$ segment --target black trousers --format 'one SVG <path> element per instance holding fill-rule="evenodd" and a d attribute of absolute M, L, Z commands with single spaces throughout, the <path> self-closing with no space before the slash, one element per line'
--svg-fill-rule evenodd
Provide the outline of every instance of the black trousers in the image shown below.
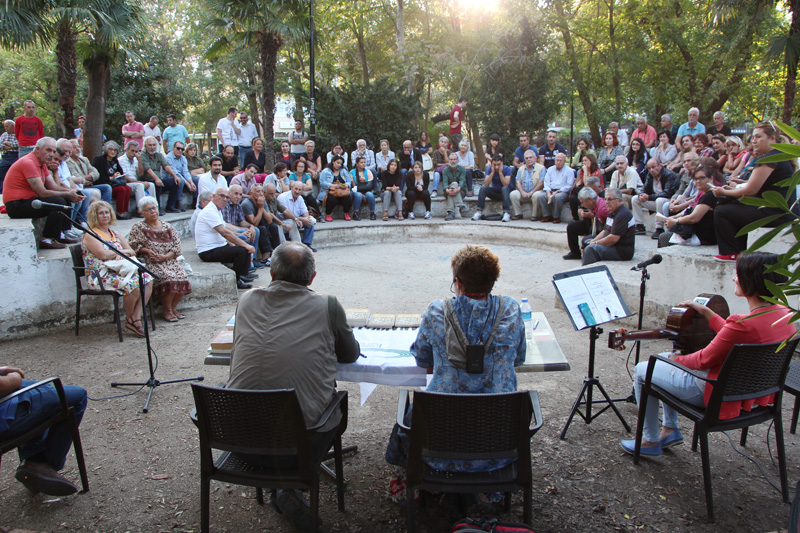
<path fill-rule="evenodd" d="M 308 194 L 303 196 L 304 201 L 308 210 L 314 209 L 318 213 L 322 213 L 316 198 L 312 192 Z"/>
<path fill-rule="evenodd" d="M 260 230 L 258 248 L 261 253 L 271 253 L 280 243 L 279 233 L 280 229 L 277 224 L 272 223 L 258 226 Z"/>
<path fill-rule="evenodd" d="M 57 204 L 67 206 L 72 204 L 67 199 L 60 197 L 41 197 L 10 201 L 4 205 L 10 218 L 19 219 L 27 218 L 34 219 L 43 217 L 47 217 L 43 233 L 44 238 L 50 238 L 57 239 L 61 237 L 61 232 L 69 230 L 71 225 L 69 221 L 60 216 L 57 211 L 44 207 L 40 209 L 33 209 L 32 202 L 37 199 L 44 202 Z"/>
<path fill-rule="evenodd" d="M 590 235 L 591 233 L 594 219 L 581 219 L 583 220 L 574 221 L 567 223 L 567 235 L 569 248 L 571 253 L 579 255 L 581 254 L 581 250 L 579 246 L 579 236 Z"/>
<path fill-rule="evenodd" d="M 714 223 L 717 239 L 719 253 L 723 255 L 739 254 L 747 249 L 747 235 L 740 237 L 735 237 L 739 230 L 749 224 L 775 213 L 771 210 L 766 211 L 755 206 L 746 205 L 736 202 L 719 205 L 714 209 Z M 775 227 L 793 218 L 791 215 L 787 215 L 767 225 L 770 227 Z"/>
<path fill-rule="evenodd" d="M 233 269 L 236 273 L 237 277 L 243 276 L 248 273 L 250 262 L 250 254 L 243 247 L 232 245 L 226 245 L 199 253 L 200 259 L 205 262 L 233 263 Z"/>
<path fill-rule="evenodd" d="M 341 205 L 345 214 L 347 214 L 351 211 L 352 207 L 352 199 L 351 195 L 341 197 L 337 197 L 329 193 L 325 196 L 325 210 L 327 215 L 331 215 L 333 211 L 337 205 Z"/>
<path fill-rule="evenodd" d="M 425 206 L 426 211 L 430 211 L 431 207 L 431 199 L 430 192 L 426 189 L 420 192 L 414 188 L 406 190 L 407 208 L 408 212 L 412 212 L 415 204 L 418 198 L 421 198 Z"/>

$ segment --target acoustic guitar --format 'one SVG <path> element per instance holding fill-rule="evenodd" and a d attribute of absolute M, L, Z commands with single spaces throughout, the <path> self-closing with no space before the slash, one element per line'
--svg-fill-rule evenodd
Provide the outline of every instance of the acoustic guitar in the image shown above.
<path fill-rule="evenodd" d="M 674 350 L 686 354 L 700 350 L 709 344 L 716 334 L 709 326 L 708 321 L 692 307 L 675 306 L 670 309 L 665 329 L 659 329 L 629 331 L 623 328 L 610 332 L 608 346 L 613 349 L 624 350 L 626 340 L 642 340 L 665 339 L 672 340 Z M 705 305 L 723 318 L 727 318 L 730 314 L 729 307 L 724 297 L 714 294 L 702 293 L 693 300 Z"/>

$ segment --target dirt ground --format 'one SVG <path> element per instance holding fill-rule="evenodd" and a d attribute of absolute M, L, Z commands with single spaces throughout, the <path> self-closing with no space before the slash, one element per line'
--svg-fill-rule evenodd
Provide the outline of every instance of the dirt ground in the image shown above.
<path fill-rule="evenodd" d="M 774 531 L 786 528 L 789 507 L 766 481 L 755 464 L 738 454 L 725 434 L 711 436 L 711 457 L 717 524 L 707 523 L 700 458 L 687 444 L 672 449 L 656 460 L 642 460 L 637 467 L 620 449 L 618 441 L 629 436 L 610 410 L 589 424 L 574 419 L 565 440 L 558 439 L 586 372 L 588 333 L 574 331 L 565 314 L 553 306 L 552 274 L 566 267 L 557 254 L 509 247 L 495 247 L 504 268 L 495 293 L 531 298 L 534 309 L 545 312 L 573 369 L 568 372 L 519 374 L 519 388 L 539 390 L 545 426 L 533 437 L 533 526 L 538 532 L 637 531 Z M 0 470 L 0 526 L 39 531 L 196 531 L 200 526 L 198 435 L 188 416 L 194 405 L 188 383 L 158 386 L 148 414 L 141 412 L 147 393 L 90 402 L 81 427 L 91 491 L 63 498 L 32 495 L 12 478 L 17 464 L 14 454 L 7 454 Z M 373 312 L 422 312 L 430 299 L 447 296 L 450 283 L 449 259 L 458 244 L 418 243 L 320 250 L 317 256 L 319 274 L 312 288 L 337 294 L 345 307 L 370 307 Z M 350 417 L 344 444 L 358 444 L 359 452 L 345 457 L 346 513 L 336 511 L 334 487 L 323 478 L 320 509 L 325 532 L 404 532 L 404 509 L 388 502 L 385 496 L 389 471 L 382 457 L 395 416 L 397 389 L 381 385 L 362 407 L 358 383 L 340 383 L 340 388 L 349 391 Z M 22 367 L 31 378 L 60 376 L 65 383 L 80 384 L 96 399 L 126 392 L 109 386 L 110 381 L 144 381 L 148 374 L 144 341 L 127 335 L 123 343 L 117 342 L 113 324 L 82 327 L 79 338 L 71 330 L 0 345 L 0 363 Z M 159 319 L 151 340 L 158 359 L 157 378 L 163 380 L 202 375 L 208 385 L 226 381 L 229 368 L 202 364 L 209 342 L 235 311 L 235 302 L 218 307 L 187 311 L 188 319 L 172 325 Z M 212 482 L 211 527 L 213 531 L 293 531 L 290 523 L 269 506 L 258 506 L 254 489 Z M 627 395 L 631 389 L 626 352 L 608 350 L 605 333 L 598 342 L 597 374 L 613 398 Z M 774 432 L 764 426 L 751 430 L 745 453 L 755 458 L 775 484 L 779 483 L 767 446 L 768 439 L 774 451 Z M 457 508 L 431 503 L 417 515 L 421 531 L 445 532 L 459 516 Z M 790 486 L 800 478 L 800 436 L 786 435 Z M 521 495 L 517 492 L 505 520 L 521 521 Z M 635 427 L 636 405 L 622 402 L 621 409 L 628 422 Z M 70 454 L 65 475 L 79 481 L 74 455 Z M 650 342 L 642 352 L 646 354 L 669 349 L 668 343 Z M 792 397 L 787 398 L 784 427 L 788 427 Z M 680 426 L 688 441 L 692 429 L 683 418 Z M 265 284 L 269 274 L 262 269 L 260 281 Z M 677 301 L 695 295 L 676 295 Z"/>

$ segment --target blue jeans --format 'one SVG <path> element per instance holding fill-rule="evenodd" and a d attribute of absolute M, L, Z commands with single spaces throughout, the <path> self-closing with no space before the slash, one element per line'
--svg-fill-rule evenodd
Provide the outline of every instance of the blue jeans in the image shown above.
<path fill-rule="evenodd" d="M 432 183 L 431 192 L 435 192 L 434 191 L 438 193 L 439 185 L 441 180 L 442 174 L 439 172 L 434 172 L 433 182 Z"/>
<path fill-rule="evenodd" d="M 477 209 L 482 210 L 484 209 L 487 196 L 494 200 L 502 199 L 502 208 L 504 213 L 510 213 L 510 191 L 508 186 L 503 186 L 499 191 L 493 187 L 484 185 L 480 187 L 477 205 Z"/>
<path fill-rule="evenodd" d="M 2 435 L 4 439 L 21 435 L 59 412 L 61 407 L 55 387 L 51 385 L 29 392 L 19 397 L 13 419 L 7 421 L 8 428 Z M 72 437 L 68 421 L 63 421 L 50 428 L 38 438 L 21 445 L 18 450 L 21 461 L 31 459 L 37 462 L 45 462 L 57 471 L 63 469 L 68 451 L 72 443 Z M 82 387 L 69 385 L 63 385 L 68 406 L 74 407 L 78 424 L 80 424 L 87 402 L 87 393 Z M 22 380 L 22 388 L 37 383 L 34 381 Z"/>
<path fill-rule="evenodd" d="M 236 231 L 238 237 L 246 242 L 251 245 L 258 250 L 258 246 L 260 237 L 260 230 L 258 226 L 254 227 L 255 231 L 255 235 L 253 240 L 248 240 L 244 233 L 247 230 L 244 228 Z M 251 254 L 251 260 L 253 259 L 255 254 Z"/>
<path fill-rule="evenodd" d="M 368 191 L 365 193 L 361 193 L 355 190 L 353 190 L 351 194 L 353 201 L 353 208 L 354 212 L 358 211 L 365 196 L 366 196 L 369 206 L 371 213 L 375 211 L 375 197 L 372 191 Z"/>
<path fill-rule="evenodd" d="M 71 219 L 79 223 L 83 222 L 87 222 L 87 215 L 90 203 L 90 194 L 87 194 L 85 198 L 81 202 L 73 203 L 72 206 L 73 207 L 71 215 Z"/>
<path fill-rule="evenodd" d="M 112 194 L 112 189 L 110 185 L 106 184 L 98 184 L 90 187 L 85 187 L 85 190 L 98 190 L 101 195 L 101 199 L 109 204 L 111 202 Z"/>
<path fill-rule="evenodd" d="M 700 407 L 704 406 L 704 392 L 697 385 L 694 376 L 674 366 L 657 361 L 652 375 L 651 382 L 684 401 Z M 654 398 L 648 398 L 645 414 L 643 433 L 643 439 L 652 442 L 659 442 L 659 402 Z M 634 388 L 637 405 L 641 400 L 641 392 L 646 376 L 648 361 L 643 361 L 636 365 L 635 371 Z M 678 429 L 678 412 L 664 404 L 663 409 L 663 427 Z"/>
<path fill-rule="evenodd" d="M 179 179 L 179 182 L 176 184 L 174 179 L 170 175 L 162 178 L 164 185 L 164 189 L 168 191 L 168 198 L 166 208 L 180 208 L 182 203 L 183 193 L 183 189 L 186 181 Z M 193 183 L 194 183 L 196 187 L 199 181 L 199 176 L 192 176 Z"/>

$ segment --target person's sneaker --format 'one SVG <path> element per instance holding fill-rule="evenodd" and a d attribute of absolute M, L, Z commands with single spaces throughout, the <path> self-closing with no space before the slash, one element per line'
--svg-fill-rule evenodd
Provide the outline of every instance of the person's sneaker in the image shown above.
<path fill-rule="evenodd" d="M 50 238 L 44 238 L 39 241 L 39 249 L 62 249 L 67 247 L 67 245 Z"/>
<path fill-rule="evenodd" d="M 311 244 L 307 243 L 305 243 L 308 248 L 313 252 L 317 252 L 317 249 L 312 246 Z"/>
<path fill-rule="evenodd" d="M 300 492 L 296 490 L 290 490 L 278 489 L 275 496 L 278 510 L 287 517 L 298 531 L 311 531 L 310 507 Z M 317 516 L 318 528 L 322 525 L 319 515 Z"/>
<path fill-rule="evenodd" d="M 186 212 L 187 210 L 187 208 L 182 205 L 179 208 L 180 212 Z"/>
<path fill-rule="evenodd" d="M 472 220 L 475 221 L 481 220 L 482 216 L 482 212 L 478 211 L 472 216 Z"/>
<path fill-rule="evenodd" d="M 438 191 L 434 190 L 431 194 L 431 198 L 436 198 L 438 195 Z"/>
<path fill-rule="evenodd" d="M 506 212 L 507 213 L 504 213 L 502 218 L 502 222 L 508 222 L 512 219 L 511 218 L 510 214 Z"/>
<path fill-rule="evenodd" d="M 164 216 L 166 215 L 166 211 L 163 209 L 159 208 L 159 216 Z"/>
<path fill-rule="evenodd" d="M 352 219 L 356 221 L 360 221 L 361 220 L 360 216 L 358 212 L 354 212 L 352 216 Z"/>
<path fill-rule="evenodd" d="M 77 243 L 78 242 L 83 238 L 72 230 L 69 230 L 62 233 L 63 237 L 70 239 L 74 239 Z"/>
<path fill-rule="evenodd" d="M 523 219 L 523 215 L 522 214 L 518 214 L 511 217 L 512 220 L 519 220 Z"/>
<path fill-rule="evenodd" d="M 462 204 L 459 208 L 460 213 L 462 218 L 466 218 L 468 215 L 468 210 L 467 206 Z"/>
<path fill-rule="evenodd" d="M 431 219 L 432 215 L 430 211 L 426 211 L 424 215 L 424 219 L 429 220 L 427 219 Z"/>
<path fill-rule="evenodd" d="M 241 278 L 237 280 L 237 288 L 240 289 L 250 289 L 252 288 L 252 284 L 246 282 L 242 279 Z"/>
<path fill-rule="evenodd" d="M 264 266 L 266 267 L 270 267 L 271 265 L 271 258 L 267 258 L 264 262 Z"/>
<path fill-rule="evenodd" d="M 17 469 L 15 474 L 15 478 L 33 493 L 42 493 L 53 496 L 65 496 L 73 494 L 78 491 L 78 487 L 60 474 L 47 464 L 28 461 L 24 461 Z"/>
<path fill-rule="evenodd" d="M 580 260 L 582 257 L 580 253 L 576 254 L 572 252 L 571 252 L 561 257 L 565 260 Z"/>
<path fill-rule="evenodd" d="M 327 222 L 332 222 L 333 220 L 331 215 L 329 214 L 325 216 L 324 219 Z"/>
<path fill-rule="evenodd" d="M 715 261 L 720 262 L 726 263 L 727 262 L 734 262 L 738 259 L 738 254 L 731 254 L 727 255 L 715 255 L 714 258 Z"/>
<path fill-rule="evenodd" d="M 450 221 L 455 219 L 455 216 L 453 212 L 452 211 L 448 211 L 444 219 L 446 221 Z"/>
<path fill-rule="evenodd" d="M 351 218 L 349 214 L 345 213 L 344 216 L 344 220 L 349 221 L 351 220 Z"/>
<path fill-rule="evenodd" d="M 662 456 L 662 447 L 660 443 L 652 446 L 641 446 L 640 451 L 640 456 L 657 457 Z M 627 440 L 621 440 L 620 444 L 624 451 L 629 454 L 634 454 L 635 450 L 635 439 L 629 439 Z"/>
<path fill-rule="evenodd" d="M 53 240 L 55 240 L 65 245 L 76 244 L 81 242 L 81 238 L 76 236 L 71 236 L 71 232 L 63 232 L 61 236 Z"/>
<path fill-rule="evenodd" d="M 656 240 L 664 233 L 664 229 L 662 228 L 657 228 L 654 232 L 651 237 L 651 239 Z"/>
<path fill-rule="evenodd" d="M 415 218 L 415 217 L 414 213 L 410 211 L 407 216 L 408 219 L 410 220 L 414 220 Z"/>
<path fill-rule="evenodd" d="M 635 235 L 646 235 L 646 229 L 644 225 L 640 224 L 636 224 L 635 227 Z"/>
<path fill-rule="evenodd" d="M 179 213 L 181 212 L 179 208 L 171 207 L 167 207 L 166 210 L 167 213 Z"/>
<path fill-rule="evenodd" d="M 131 215 L 130 214 L 126 212 L 127 213 L 117 213 L 117 219 L 120 220 L 129 220 L 131 219 Z"/>
<path fill-rule="evenodd" d="M 553 218 L 550 216 L 546 216 L 540 219 L 540 221 L 544 223 L 548 223 L 553 221 Z"/>
<path fill-rule="evenodd" d="M 376 220 L 376 218 L 377 218 L 375 213 L 373 212 L 371 212 L 370 215 L 370 220 Z"/>

